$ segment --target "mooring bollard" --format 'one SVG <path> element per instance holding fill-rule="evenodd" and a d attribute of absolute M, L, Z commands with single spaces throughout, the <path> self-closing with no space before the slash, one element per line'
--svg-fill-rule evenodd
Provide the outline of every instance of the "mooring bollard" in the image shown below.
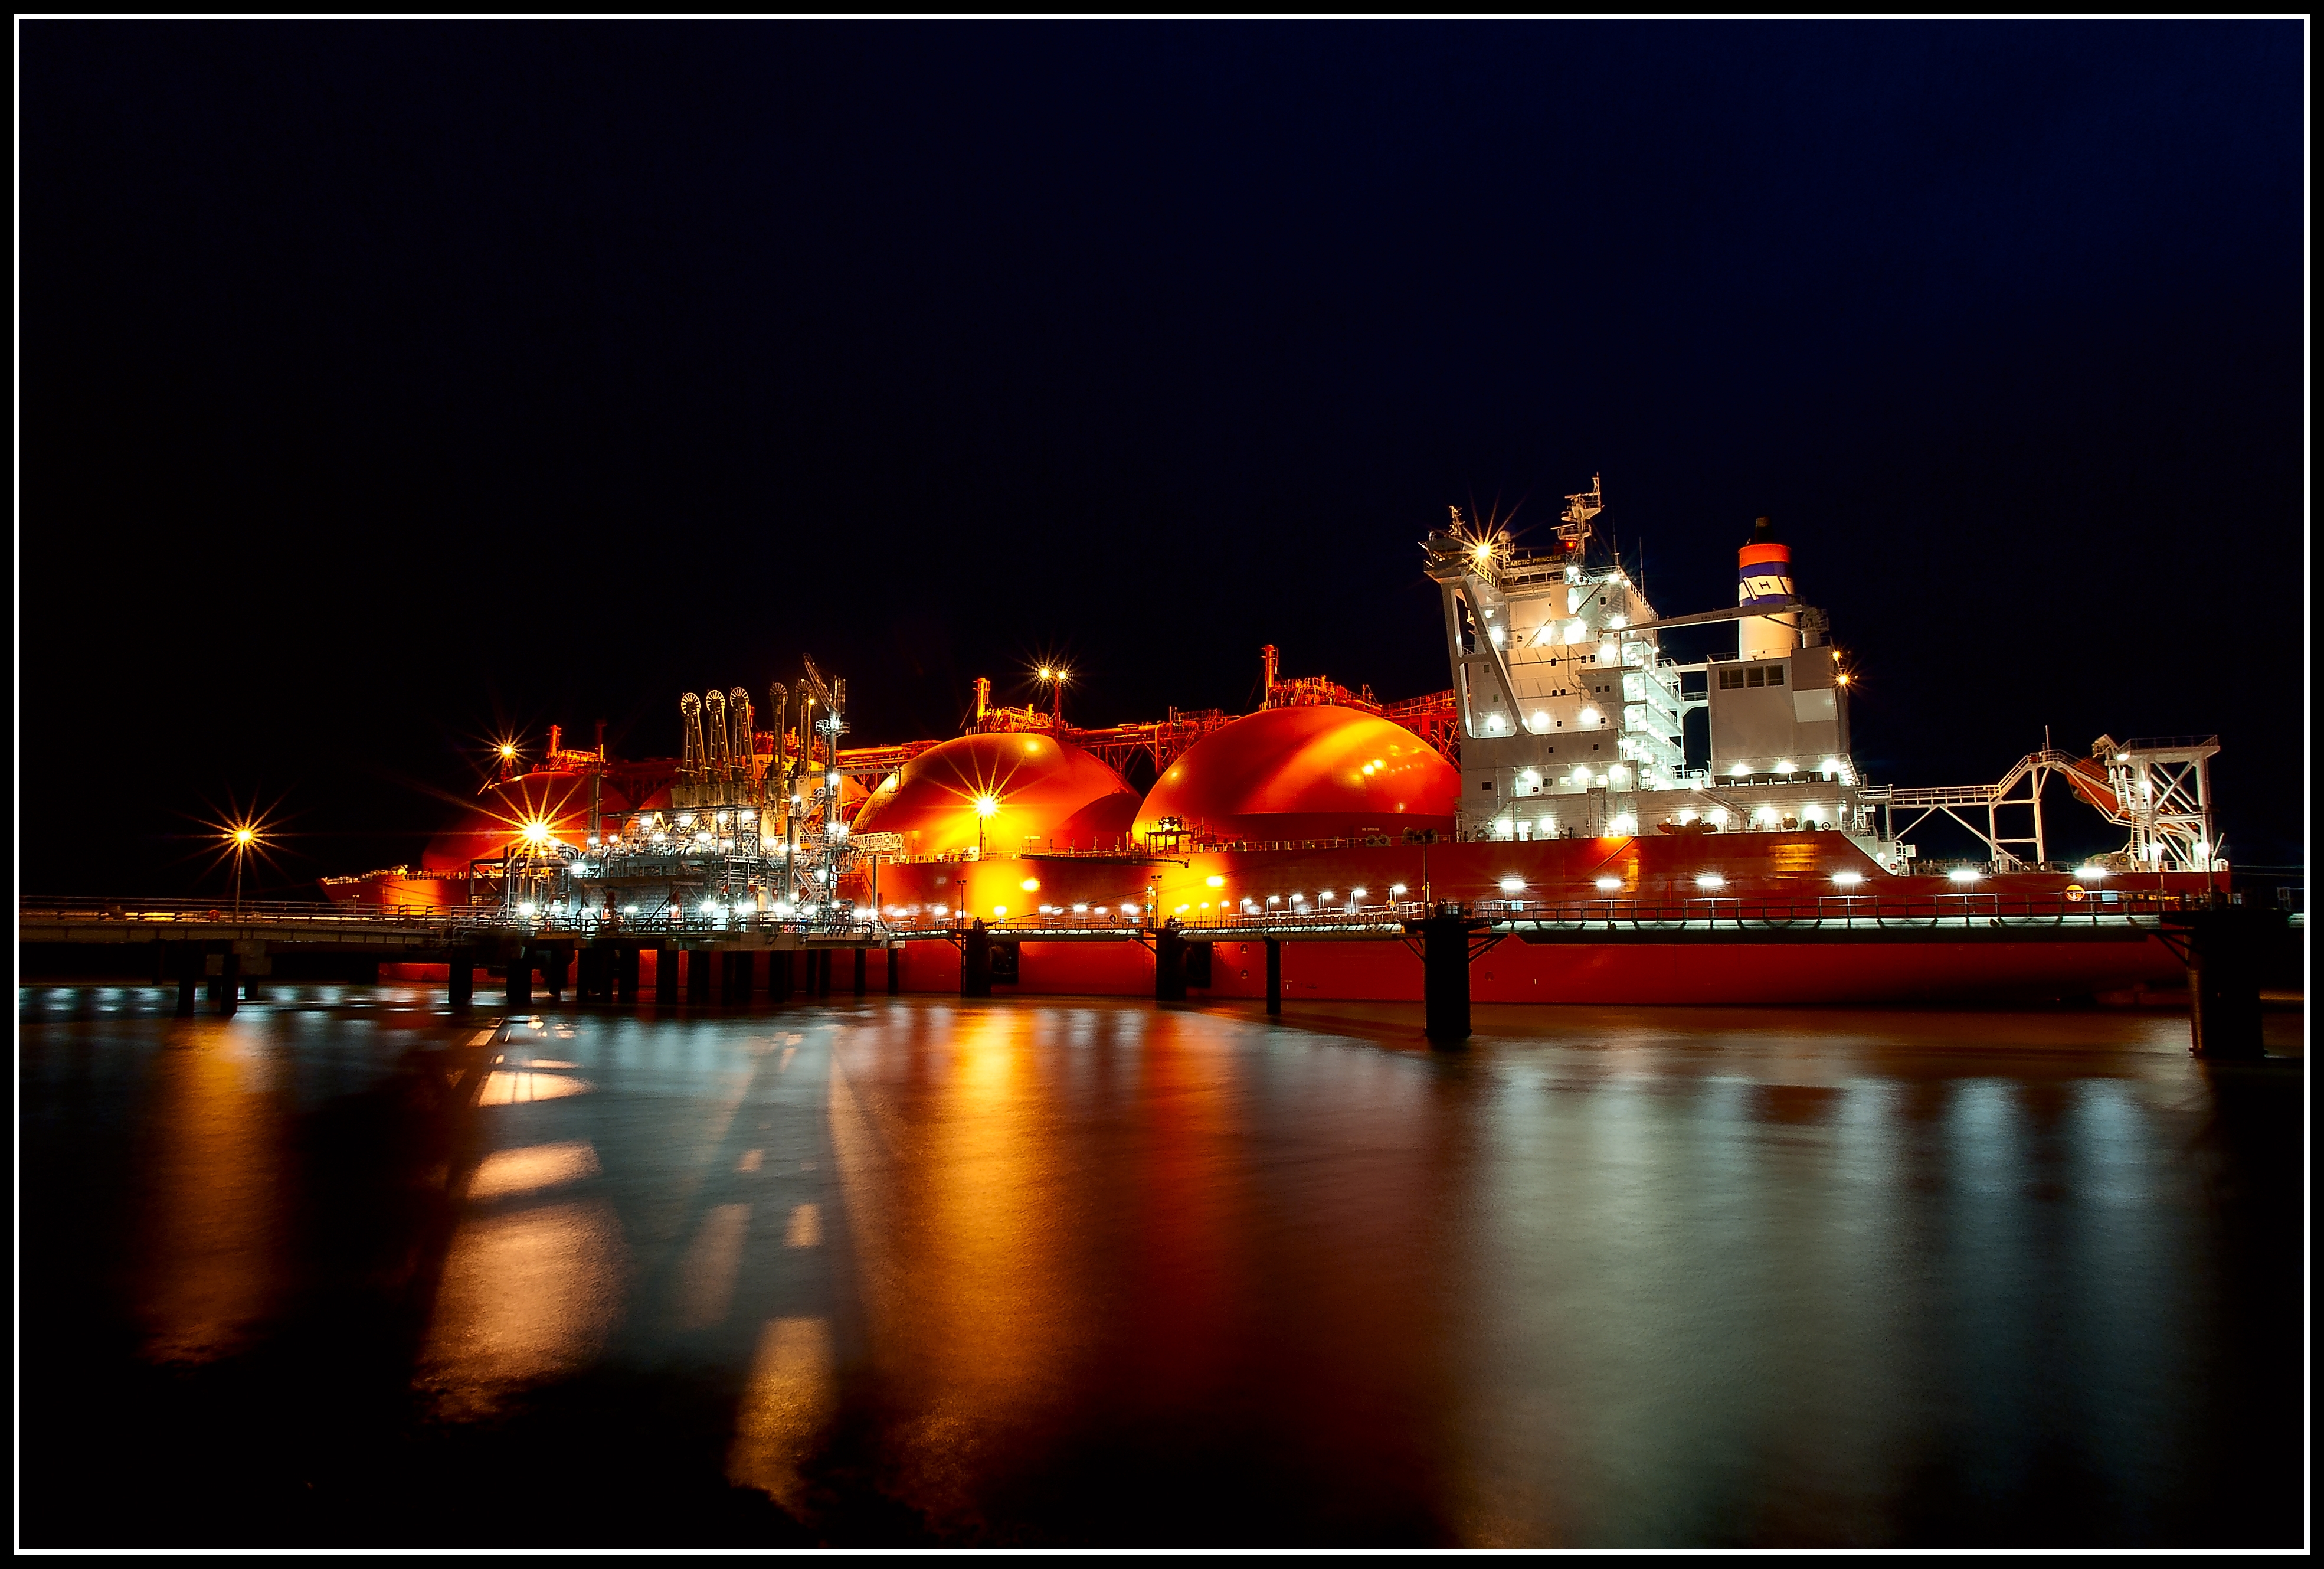
<path fill-rule="evenodd" d="M 1434 1045 L 1449 1046 L 1462 1042 L 1471 1035 L 1469 937 L 1483 923 L 1462 914 L 1452 905 L 1439 905 L 1436 913 L 1406 928 L 1421 937 L 1423 949 L 1425 1035 Z"/>
<path fill-rule="evenodd" d="M 2280 909 L 2221 902 L 2166 916 L 2163 925 L 2179 939 L 2172 944 L 2188 964 L 2192 1052 L 2206 1058 L 2257 1058 L 2264 1056 L 2261 985 L 2269 946 L 2282 941 L 2289 931 L 2288 917 Z"/>
<path fill-rule="evenodd" d="M 964 936 L 962 994 L 970 997 L 989 997 L 992 996 L 991 946 L 990 935 L 981 919 L 975 919 Z"/>
<path fill-rule="evenodd" d="M 1155 998 L 1157 1001 L 1184 1001 L 1186 996 L 1185 957 L 1183 934 L 1174 919 L 1156 931 L 1154 946 L 1155 970 Z"/>

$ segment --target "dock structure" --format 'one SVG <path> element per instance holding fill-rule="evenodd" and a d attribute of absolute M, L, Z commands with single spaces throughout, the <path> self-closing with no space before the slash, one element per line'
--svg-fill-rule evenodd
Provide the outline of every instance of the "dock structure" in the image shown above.
<path fill-rule="evenodd" d="M 900 992 L 902 948 L 938 941 L 959 950 L 962 995 L 989 999 L 996 978 L 1012 978 L 1019 944 L 1138 943 L 1154 955 L 1156 1002 L 1184 1002 L 1194 971 L 1206 982 L 1214 943 L 1264 944 L 1267 1013 L 1281 1013 L 1284 947 L 1292 943 L 1397 943 L 1422 959 L 1427 1038 L 1450 1047 L 1470 1036 L 1470 964 L 1502 941 L 1564 946 L 1924 943 L 2165 943 L 2189 965 L 2196 1051 L 2204 1056 L 2251 1055 L 2258 1039 L 2257 951 L 2284 918 L 2259 907 L 2168 898 L 2109 904 L 1994 894 L 1959 894 L 1905 903 L 1841 895 L 1791 903 L 1709 898 L 1668 904 L 1612 898 L 1558 905 L 1516 900 L 1415 903 L 1303 913 L 1236 913 L 1208 921 L 1067 918 L 810 924 L 751 917 L 569 923 L 513 917 L 504 906 L 429 909 L 271 902 L 225 909 L 201 901 L 26 898 L 19 902 L 19 945 L 69 948 L 149 947 L 156 983 L 178 982 L 177 1013 L 193 1015 L 201 988 L 218 1014 L 232 1015 L 286 955 L 337 955 L 360 965 L 388 962 L 445 964 L 447 1003 L 456 1011 L 473 1005 L 477 968 L 500 971 L 507 1005 L 530 1005 L 536 981 L 549 1000 L 617 1007 L 639 1002 L 641 954 L 655 953 L 655 1001 L 748 1007 L 761 990 L 770 1002 L 830 995 L 833 954 L 846 954 L 850 995 L 867 993 L 872 952 L 882 954 L 884 992 Z"/>

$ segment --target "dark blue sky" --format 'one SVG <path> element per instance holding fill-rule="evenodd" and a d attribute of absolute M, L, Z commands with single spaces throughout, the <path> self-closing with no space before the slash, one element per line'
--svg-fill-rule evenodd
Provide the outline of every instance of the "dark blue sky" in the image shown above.
<path fill-rule="evenodd" d="M 1075 716 L 1096 723 L 1254 700 L 1260 642 L 1280 643 L 1288 668 L 1406 696 L 1447 685 L 1435 605 L 1413 543 L 1454 503 L 1522 502 L 1521 528 L 1602 471 L 1614 531 L 1666 613 L 1729 602 L 1734 547 L 1769 512 L 1860 671 L 1857 752 L 1877 779 L 1917 784 L 1989 780 L 2043 738 L 2214 730 L 2230 856 L 2296 859 L 2304 792 L 2301 32 L 2298 23 L 1281 25 L 165 25 L 34 23 L 22 29 L 23 670 L 28 887 L 178 885 L 182 815 L 235 795 L 284 798 L 301 832 L 283 881 L 409 856 L 443 808 L 413 784 L 473 789 L 469 748 L 498 726 L 609 721 L 630 752 L 673 751 L 678 691 L 788 677 L 803 650 L 852 679 L 859 741 L 950 732 L 979 672 L 1010 682 L 1041 651 L 1076 661 Z M 88 810 L 125 827 L 95 866 L 36 826 Z"/>

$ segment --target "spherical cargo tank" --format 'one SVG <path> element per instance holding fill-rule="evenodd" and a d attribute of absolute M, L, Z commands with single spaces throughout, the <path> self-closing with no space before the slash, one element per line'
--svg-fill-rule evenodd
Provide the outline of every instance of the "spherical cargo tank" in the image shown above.
<path fill-rule="evenodd" d="M 454 824 L 434 836 L 424 852 L 421 865 L 430 872 L 465 874 L 475 860 L 498 860 L 507 845 L 525 840 L 530 826 L 541 824 L 554 841 L 579 849 L 587 840 L 591 780 L 580 771 L 537 771 L 493 784 Z M 632 803 L 608 783 L 601 787 L 600 811 L 608 816 L 632 810 Z M 658 792 L 657 799 L 635 804 L 649 807 L 667 800 L 667 792 Z"/>
<path fill-rule="evenodd" d="M 1386 719 L 1343 706 L 1304 706 L 1268 709 L 1233 722 L 1198 743 L 1166 769 L 1139 808 L 1133 833 L 1156 833 L 1168 818 L 1200 836 L 1225 842 L 1304 840 L 1452 827 L 1460 790 L 1460 773 L 1420 737 Z"/>
<path fill-rule="evenodd" d="M 906 855 L 928 856 L 982 848 L 986 854 L 1017 854 L 1028 850 L 1114 848 L 1129 829 L 1138 806 L 1138 796 L 1114 771 L 1091 753 L 1040 734 L 975 734 L 949 739 L 911 759 L 872 792 L 853 822 L 854 833 L 897 833 Z"/>

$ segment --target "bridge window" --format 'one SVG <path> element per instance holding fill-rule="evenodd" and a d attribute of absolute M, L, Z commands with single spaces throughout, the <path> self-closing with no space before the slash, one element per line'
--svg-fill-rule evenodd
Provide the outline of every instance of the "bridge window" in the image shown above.
<path fill-rule="evenodd" d="M 1744 686 L 1744 672 L 1739 669 L 1722 669 L 1719 672 L 1720 689 L 1738 689 Z"/>
<path fill-rule="evenodd" d="M 1781 664 L 1775 664 L 1766 667 L 1766 685 L 1774 688 L 1785 685 L 1784 669 Z"/>
<path fill-rule="evenodd" d="M 1765 668 L 1753 665 L 1747 672 L 1746 685 L 1750 688 L 1759 688 L 1765 685 L 1766 679 Z"/>

